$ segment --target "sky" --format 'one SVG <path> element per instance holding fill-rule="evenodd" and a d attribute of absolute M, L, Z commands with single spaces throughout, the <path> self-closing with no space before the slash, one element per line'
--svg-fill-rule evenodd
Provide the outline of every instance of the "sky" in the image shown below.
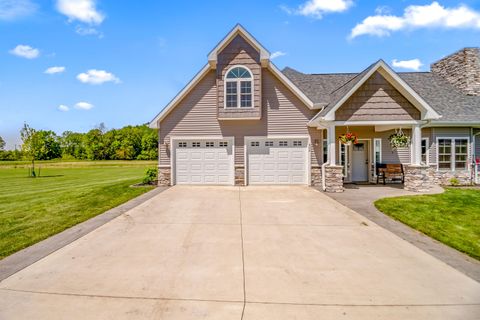
<path fill-rule="evenodd" d="M 86 132 L 103 122 L 109 128 L 147 123 L 172 99 L 207 62 L 207 53 L 239 22 L 272 53 L 273 62 L 280 68 L 288 66 L 306 73 L 359 72 L 381 57 L 397 71 L 428 71 L 431 63 L 464 47 L 480 47 L 480 0 L 449 1 L 389 0 L 372 1 L 362 0 L 253 0 L 232 1 L 84 0 L 0 0 L 0 136 L 6 140 L 8 150 L 20 144 L 19 131 L 24 122 L 37 129 L 52 130 L 60 134 L 66 130 Z"/>

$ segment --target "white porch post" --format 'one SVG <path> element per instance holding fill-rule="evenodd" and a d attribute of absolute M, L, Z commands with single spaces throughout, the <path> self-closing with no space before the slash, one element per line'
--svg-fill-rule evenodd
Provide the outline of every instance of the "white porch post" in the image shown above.
<path fill-rule="evenodd" d="M 412 126 L 412 165 L 420 165 L 421 163 L 421 133 L 421 129 L 420 124 L 416 124 Z"/>
<path fill-rule="evenodd" d="M 335 124 L 334 126 L 333 124 L 328 127 L 327 131 L 328 147 L 328 156 L 329 164 L 332 165 L 336 165 L 336 153 L 335 140 L 336 142 L 335 135 Z"/>

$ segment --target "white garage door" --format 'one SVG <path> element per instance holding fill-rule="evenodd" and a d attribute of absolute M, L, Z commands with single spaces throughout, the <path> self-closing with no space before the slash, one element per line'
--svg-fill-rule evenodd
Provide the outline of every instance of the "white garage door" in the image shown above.
<path fill-rule="evenodd" d="M 174 140 L 175 164 L 175 184 L 202 184 L 225 185 L 234 185 L 233 145 L 233 141 L 228 139 L 196 139 L 180 140 Z"/>
<path fill-rule="evenodd" d="M 247 141 L 248 169 L 248 184 L 307 184 L 308 138 L 280 139 L 259 138 L 252 138 Z"/>

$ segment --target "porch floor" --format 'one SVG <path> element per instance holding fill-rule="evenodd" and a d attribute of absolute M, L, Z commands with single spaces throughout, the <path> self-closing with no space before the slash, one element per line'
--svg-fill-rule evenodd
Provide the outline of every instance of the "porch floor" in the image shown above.
<path fill-rule="evenodd" d="M 376 209 L 373 203 L 378 199 L 388 197 L 394 197 L 408 195 L 431 194 L 441 193 L 445 190 L 436 184 L 428 193 L 419 193 L 407 191 L 403 189 L 403 184 L 389 184 L 385 185 L 381 184 L 344 184 L 346 190 L 342 193 L 325 193 L 325 194 L 362 215 L 377 224 L 416 246 L 422 250 L 462 272 L 468 276 L 480 282 L 480 262 L 425 235 L 400 222 L 393 219 Z"/>

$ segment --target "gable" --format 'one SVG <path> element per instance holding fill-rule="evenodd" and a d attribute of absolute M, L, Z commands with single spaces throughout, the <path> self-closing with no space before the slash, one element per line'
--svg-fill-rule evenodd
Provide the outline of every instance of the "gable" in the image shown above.
<path fill-rule="evenodd" d="M 380 121 L 403 120 L 421 120 L 421 112 L 411 103 L 391 84 L 377 71 L 376 71 L 335 111 L 335 119 L 341 121 L 360 121 L 371 120 Z"/>

